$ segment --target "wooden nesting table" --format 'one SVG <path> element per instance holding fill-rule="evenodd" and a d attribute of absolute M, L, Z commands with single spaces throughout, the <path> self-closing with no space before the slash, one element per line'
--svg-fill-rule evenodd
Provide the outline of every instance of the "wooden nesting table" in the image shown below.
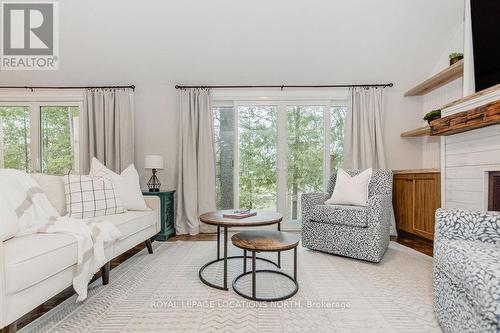
<path fill-rule="evenodd" d="M 277 224 L 277 230 L 280 231 L 280 223 L 283 218 L 282 214 L 270 211 L 257 211 L 257 215 L 241 219 L 234 219 L 222 217 L 224 213 L 233 213 L 233 210 L 229 210 L 225 211 L 216 211 L 203 214 L 199 217 L 201 221 L 207 224 L 217 226 L 217 259 L 211 261 L 202 266 L 199 271 L 199 279 L 205 284 L 211 287 L 224 290 L 228 290 L 227 271 L 227 261 L 231 259 L 242 259 L 246 264 L 246 250 L 243 256 L 228 256 L 228 229 L 232 227 L 253 227 Z M 203 275 L 203 272 L 207 267 L 220 261 L 224 261 L 223 286 L 207 281 Z M 277 253 L 277 263 L 267 259 L 256 257 L 256 260 L 260 260 L 268 262 L 278 267 L 279 268 L 281 264 L 281 258 L 279 250 Z M 221 227 L 224 235 L 223 240 L 224 244 L 223 251 L 223 257 L 221 258 L 220 248 L 221 238 Z"/>
<path fill-rule="evenodd" d="M 262 230 L 260 231 L 248 231 L 235 234 L 231 238 L 233 245 L 244 250 L 244 258 L 248 257 L 247 256 L 247 251 L 252 252 L 252 270 L 247 272 L 246 260 L 244 259 L 243 266 L 243 273 L 237 276 L 233 281 L 233 289 L 236 293 L 245 298 L 256 301 L 281 301 L 289 298 L 296 294 L 298 290 L 297 273 L 297 247 L 299 243 L 299 237 L 293 234 L 279 231 L 274 231 Z M 287 278 L 293 282 L 294 286 L 293 290 L 288 294 L 275 297 L 257 297 L 257 288 L 256 277 L 257 273 L 265 273 L 281 275 Z M 262 269 L 256 270 L 256 252 L 278 252 L 285 251 L 294 249 L 294 258 L 293 277 L 281 271 Z M 237 288 L 237 281 L 244 276 L 252 274 L 252 291 L 251 295 L 245 293 Z"/>

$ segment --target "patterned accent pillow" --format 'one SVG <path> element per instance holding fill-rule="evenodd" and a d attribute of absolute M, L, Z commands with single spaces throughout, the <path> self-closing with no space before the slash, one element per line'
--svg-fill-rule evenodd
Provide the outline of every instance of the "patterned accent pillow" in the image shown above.
<path fill-rule="evenodd" d="M 91 177 L 83 175 L 64 175 L 64 183 L 66 198 L 66 205 L 69 216 L 75 218 L 88 218 L 108 215 L 119 214 L 124 212 L 120 197 L 114 186 L 112 181 L 108 179 L 100 177 Z"/>

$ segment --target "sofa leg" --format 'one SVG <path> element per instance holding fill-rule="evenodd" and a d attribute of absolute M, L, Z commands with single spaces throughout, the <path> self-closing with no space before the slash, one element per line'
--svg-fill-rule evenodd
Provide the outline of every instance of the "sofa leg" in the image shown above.
<path fill-rule="evenodd" d="M 145 241 L 146 245 L 146 246 L 148 250 L 149 254 L 153 254 L 153 250 L 151 241 L 152 240 L 148 239 Z"/>
<path fill-rule="evenodd" d="M 102 281 L 103 285 L 105 285 L 109 284 L 109 278 L 110 266 L 110 262 L 107 262 L 101 269 Z"/>
<path fill-rule="evenodd" d="M 13 333 L 17 332 L 17 323 L 16 321 L 1 329 L 1 333 Z"/>

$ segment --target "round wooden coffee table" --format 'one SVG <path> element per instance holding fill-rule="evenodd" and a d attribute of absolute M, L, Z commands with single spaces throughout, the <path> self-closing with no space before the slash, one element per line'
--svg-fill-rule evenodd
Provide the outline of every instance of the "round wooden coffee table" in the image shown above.
<path fill-rule="evenodd" d="M 227 261 L 230 259 L 243 259 L 244 263 L 246 263 L 246 259 L 251 257 L 246 257 L 246 250 L 244 255 L 240 256 L 228 256 L 228 229 L 232 227 L 251 227 L 277 224 L 278 232 L 280 229 L 280 223 L 283 218 L 282 214 L 270 211 L 257 211 L 257 215 L 241 219 L 226 218 L 222 216 L 227 213 L 233 213 L 235 210 L 226 210 L 224 211 L 220 211 L 210 212 L 200 215 L 199 219 L 204 223 L 217 226 L 217 259 L 211 261 L 202 266 L 199 271 L 199 279 L 205 284 L 211 287 L 224 290 L 228 290 L 227 271 Z M 207 281 L 203 276 L 203 272 L 208 266 L 224 260 L 223 286 Z M 277 254 L 277 263 L 264 258 L 257 258 L 255 259 L 268 262 L 280 268 L 281 260 L 280 251 Z M 220 249 L 221 235 L 221 228 L 223 229 L 224 237 L 224 245 L 223 256 L 221 259 Z"/>

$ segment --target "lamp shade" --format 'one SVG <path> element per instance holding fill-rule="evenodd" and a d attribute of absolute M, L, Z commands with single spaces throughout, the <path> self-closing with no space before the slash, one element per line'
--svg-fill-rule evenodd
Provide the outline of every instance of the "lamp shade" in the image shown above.
<path fill-rule="evenodd" d="M 163 157 L 158 155 L 147 155 L 145 156 L 144 165 L 145 169 L 163 169 L 164 165 Z"/>

